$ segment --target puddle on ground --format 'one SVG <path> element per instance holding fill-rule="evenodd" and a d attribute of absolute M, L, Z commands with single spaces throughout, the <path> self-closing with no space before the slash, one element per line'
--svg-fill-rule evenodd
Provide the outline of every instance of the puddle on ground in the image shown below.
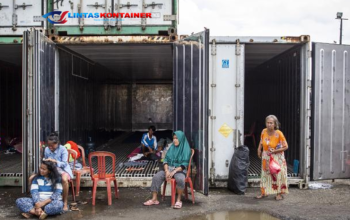
<path fill-rule="evenodd" d="M 234 211 L 230 212 L 217 212 L 204 215 L 200 215 L 192 216 L 182 219 L 184 220 L 279 220 L 279 219 L 268 214 L 260 212 L 248 211 Z"/>

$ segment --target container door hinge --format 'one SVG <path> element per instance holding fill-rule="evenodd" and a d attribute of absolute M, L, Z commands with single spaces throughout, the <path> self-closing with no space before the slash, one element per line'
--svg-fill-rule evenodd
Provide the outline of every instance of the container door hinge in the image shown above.
<path fill-rule="evenodd" d="M 210 151 L 213 152 L 216 150 L 214 146 L 215 146 L 214 143 L 214 141 L 212 141 Z"/>
<path fill-rule="evenodd" d="M 236 89 L 237 88 L 241 86 L 240 84 L 235 84 Z"/>
<path fill-rule="evenodd" d="M 32 114 L 32 113 L 29 108 L 28 110 L 27 108 L 26 113 L 27 117 L 28 116 Z"/>
<path fill-rule="evenodd" d="M 175 21 L 176 19 L 176 15 L 163 15 L 163 21 Z"/>
<path fill-rule="evenodd" d="M 9 7 L 8 5 L 2 5 L 2 3 L 0 3 L 0 10 L 2 10 L 2 8 Z"/>
<path fill-rule="evenodd" d="M 240 120 L 240 116 L 235 116 L 235 120 Z"/>
<path fill-rule="evenodd" d="M 215 56 L 217 52 L 216 40 L 214 38 L 212 41 L 211 51 L 211 55 Z"/>
<path fill-rule="evenodd" d="M 235 54 L 237 55 L 241 55 L 241 47 L 239 39 L 237 39 L 236 42 L 236 49 Z"/>
<path fill-rule="evenodd" d="M 214 84 L 211 84 L 211 87 L 216 87 L 218 85 Z"/>
<path fill-rule="evenodd" d="M 210 116 L 210 119 L 215 120 L 216 118 L 216 116 Z"/>
<path fill-rule="evenodd" d="M 312 58 L 312 51 L 308 50 L 307 54 L 308 58 Z"/>
<path fill-rule="evenodd" d="M 311 80 L 307 80 L 307 86 L 308 88 L 312 88 L 312 84 Z"/>

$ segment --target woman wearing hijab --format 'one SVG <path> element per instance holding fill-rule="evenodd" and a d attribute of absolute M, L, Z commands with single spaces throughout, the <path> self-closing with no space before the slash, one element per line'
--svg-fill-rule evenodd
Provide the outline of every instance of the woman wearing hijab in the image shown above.
<path fill-rule="evenodd" d="M 174 177 L 176 181 L 177 194 L 178 194 L 176 202 L 174 208 L 179 209 L 182 207 L 181 196 L 185 187 L 186 168 L 189 164 L 191 154 L 191 150 L 188 142 L 183 132 L 181 131 L 176 131 L 173 135 L 173 143 L 170 147 L 167 153 L 163 162 L 164 166 L 164 171 L 160 171 L 153 177 L 152 182 L 151 189 L 152 195 L 152 199 L 144 203 L 145 206 L 158 205 L 159 203 L 157 195 L 160 190 L 161 186 L 165 180 L 169 181 Z"/>

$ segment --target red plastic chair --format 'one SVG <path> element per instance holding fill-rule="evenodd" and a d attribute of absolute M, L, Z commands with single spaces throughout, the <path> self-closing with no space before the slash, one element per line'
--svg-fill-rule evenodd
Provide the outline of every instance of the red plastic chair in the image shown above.
<path fill-rule="evenodd" d="M 245 139 L 248 137 L 252 138 L 254 146 L 255 147 L 257 147 L 256 144 L 255 134 L 256 122 L 254 122 L 251 127 L 249 133 L 244 135 L 244 141 L 245 143 Z"/>
<path fill-rule="evenodd" d="M 77 152 L 71 149 L 67 149 L 68 153 L 68 163 L 70 162 L 69 159 L 72 154 L 73 159 L 74 157 L 73 167 L 75 167 L 76 160 L 77 154 Z M 74 202 L 76 201 L 74 188 L 74 184 L 73 179 L 70 179 L 69 182 L 70 186 L 71 185 L 73 200 Z"/>
<path fill-rule="evenodd" d="M 192 198 L 192 203 L 194 204 L 195 202 L 193 185 L 191 177 L 190 178 L 191 172 L 191 164 L 194 153 L 195 152 L 194 149 L 191 149 L 191 155 L 188 168 L 187 173 L 185 180 L 185 188 L 184 190 L 185 194 L 185 198 L 188 199 L 187 183 L 190 185 Z M 171 182 L 171 204 L 172 208 L 175 204 L 176 190 L 176 182 L 174 178 L 172 178 L 170 182 Z M 167 187 L 167 181 L 165 180 L 163 188 L 163 192 L 162 199 L 163 201 L 165 197 L 166 185 Z"/>
<path fill-rule="evenodd" d="M 92 204 L 94 207 L 95 203 L 97 186 L 99 181 L 105 181 L 107 185 L 108 202 L 108 206 L 112 204 L 111 185 L 111 181 L 115 182 L 114 183 L 115 189 L 115 198 L 119 198 L 118 192 L 118 188 L 116 179 L 115 174 L 115 168 L 116 158 L 115 154 L 109 152 L 101 151 L 96 151 L 98 152 L 93 152 L 89 154 L 89 160 L 91 176 L 93 183 Z M 111 157 L 112 159 L 112 173 L 106 173 L 106 157 Z M 93 157 L 97 157 L 98 163 L 98 167 L 97 172 L 96 174 L 93 168 L 92 170 L 92 159 Z"/>
<path fill-rule="evenodd" d="M 85 156 L 85 152 L 83 147 L 79 145 L 78 146 L 79 150 L 81 151 L 82 161 L 82 165 L 83 165 L 82 169 L 78 170 L 75 170 L 75 166 L 73 169 L 73 174 L 75 175 L 76 179 L 76 196 L 79 196 L 80 191 L 80 187 L 81 177 L 83 174 L 90 173 L 90 167 L 86 166 Z"/>

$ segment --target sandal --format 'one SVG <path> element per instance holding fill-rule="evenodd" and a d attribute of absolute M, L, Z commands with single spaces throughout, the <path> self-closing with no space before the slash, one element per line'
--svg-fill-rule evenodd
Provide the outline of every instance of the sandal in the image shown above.
<path fill-rule="evenodd" d="M 262 199 L 269 196 L 266 195 L 259 195 L 254 198 L 258 199 Z"/>
<path fill-rule="evenodd" d="M 49 215 L 44 212 L 42 212 L 42 213 L 39 217 L 40 220 L 46 219 L 45 218 Z"/>
<path fill-rule="evenodd" d="M 72 211 L 80 211 L 80 209 L 78 207 L 74 206 L 73 206 L 69 209 Z"/>
<path fill-rule="evenodd" d="M 28 219 L 32 217 L 33 217 L 33 215 L 29 213 L 21 213 L 21 214 L 24 218 Z"/>
<path fill-rule="evenodd" d="M 182 202 L 176 202 L 174 206 L 174 209 L 181 209 L 182 207 Z"/>
<path fill-rule="evenodd" d="M 158 205 L 159 203 L 158 199 L 157 201 L 149 200 L 146 202 L 142 204 L 145 206 Z"/>
<path fill-rule="evenodd" d="M 278 200 L 283 200 L 285 198 L 281 195 L 278 196 L 277 197 L 276 195 L 275 200 L 280 201 Z"/>

